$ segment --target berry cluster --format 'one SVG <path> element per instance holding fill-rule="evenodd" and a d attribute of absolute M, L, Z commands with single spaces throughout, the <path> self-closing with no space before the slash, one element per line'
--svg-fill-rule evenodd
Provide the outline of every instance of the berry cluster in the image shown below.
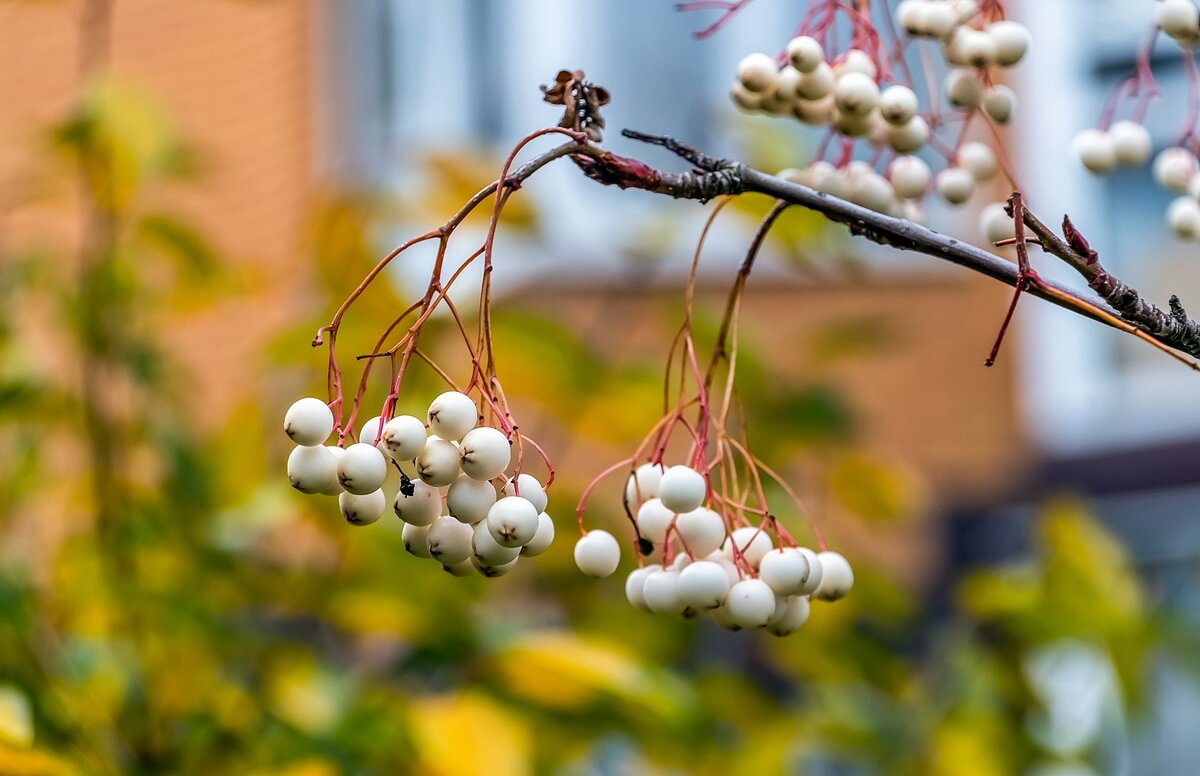
<path fill-rule="evenodd" d="M 1158 35 L 1154 35 L 1139 53 L 1134 73 L 1115 87 L 1103 111 L 1098 127 L 1085 129 L 1077 134 L 1073 142 L 1073 152 L 1086 169 L 1095 175 L 1105 175 L 1117 168 L 1142 166 L 1150 159 L 1153 149 L 1152 137 L 1143 124 L 1152 102 L 1159 94 L 1151 67 L 1153 49 Z M 1178 140 L 1155 157 L 1152 168 L 1156 183 L 1169 193 L 1179 195 L 1167 208 L 1166 221 L 1177 237 L 1186 240 L 1200 240 L 1200 165 L 1197 160 L 1198 145 L 1195 136 L 1200 104 L 1192 100 Z M 1193 95 L 1200 90 L 1200 75 L 1197 71 L 1194 49 L 1200 45 L 1200 10 L 1192 0 L 1164 0 L 1156 6 L 1156 28 L 1178 44 Z M 1132 118 L 1113 121 L 1116 111 L 1126 102 L 1132 102 Z"/>
<path fill-rule="evenodd" d="M 529 474 L 505 475 L 512 462 L 511 434 L 478 422 L 483 418 L 474 401 L 464 393 L 452 391 L 439 395 L 428 408 L 428 424 L 411 415 L 399 415 L 382 422 L 379 416 L 365 422 L 357 442 L 345 447 L 325 444 L 335 426 L 333 412 L 321 399 L 305 398 L 294 403 L 285 414 L 284 430 L 297 445 L 288 459 L 288 475 L 293 487 L 306 494 L 338 495 L 340 510 L 348 523 L 362 527 L 380 520 L 389 501 L 383 489 L 391 464 L 399 473 L 400 484 L 392 501 L 394 514 L 404 522 L 403 537 L 406 549 L 414 556 L 437 559 L 449 573 L 459 577 L 476 572 L 488 577 L 504 576 L 522 556 L 535 556 L 547 550 L 554 537 L 554 523 L 546 513 L 547 497 L 543 486 Z"/>
<path fill-rule="evenodd" d="M 962 115 L 948 118 L 936 102 L 922 109 L 898 32 L 894 52 L 883 47 L 876 21 L 866 12 L 842 3 L 816 3 L 802 26 L 802 34 L 791 40 L 778 60 L 760 52 L 741 59 L 731 97 L 745 111 L 792 117 L 806 124 L 829 128 L 815 159 L 806 168 L 783 170 L 779 175 L 879 212 L 918 221 L 920 217 L 919 203 L 932 191 L 951 206 L 963 205 L 973 196 L 979 184 L 991 180 L 1002 168 L 990 145 L 965 139 L 972 119 L 980 115 L 992 126 L 1010 122 L 1018 103 L 1012 88 L 994 81 L 994 69 L 1011 67 L 1022 59 L 1030 44 L 1029 32 L 1020 24 L 1004 19 L 1000 3 L 969 0 L 906 0 L 897 7 L 897 20 L 910 37 L 936 41 L 950 70 L 941 87 L 950 108 Z M 847 15 L 852 29 L 851 47 L 839 55 L 829 45 L 838 39 L 828 32 L 839 14 Z M 991 207 L 984 213 L 984 230 L 992 241 L 1011 237 L 1011 223 L 1006 230 Z M 943 158 L 945 165 L 936 173 L 918 154 L 928 147 Z M 937 138 L 937 131 L 961 120 L 953 146 Z M 854 147 L 860 139 L 873 148 L 870 160 L 854 160 Z M 834 161 L 824 160 L 830 144 L 840 140 L 842 151 Z M 926 92 L 936 95 L 936 85 L 927 83 Z"/>
<path fill-rule="evenodd" d="M 626 598 L 635 608 L 659 614 L 693 617 L 706 612 L 715 623 L 732 630 L 762 628 L 781 637 L 795 632 L 808 620 L 811 597 L 833 602 L 847 594 L 854 583 L 852 570 L 842 555 L 828 551 L 818 553 L 796 546 L 773 518 L 760 525 L 741 525 L 735 510 L 722 513 L 704 506 L 710 488 L 706 477 L 691 467 L 678 465 L 667 468 L 660 463 L 645 463 L 636 468 L 626 484 L 625 501 L 636 509 L 636 530 L 646 554 L 661 553 L 661 562 L 639 566 L 628 575 L 625 586 Z M 585 574 L 606 578 L 618 568 L 619 542 L 605 530 L 591 530 L 575 546 L 575 562 Z"/>

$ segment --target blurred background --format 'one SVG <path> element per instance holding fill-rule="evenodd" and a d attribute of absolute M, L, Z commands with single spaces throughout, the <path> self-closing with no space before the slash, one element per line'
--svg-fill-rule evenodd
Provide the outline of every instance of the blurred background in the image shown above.
<path fill-rule="evenodd" d="M 501 374 L 528 431 L 549 449 L 560 470 L 549 504 L 560 534 L 551 552 L 500 580 L 454 579 L 404 553 L 397 519 L 352 529 L 330 499 L 300 496 L 287 486 L 281 415 L 296 397 L 324 394 L 325 352 L 308 347 L 314 333 L 379 257 L 400 241 L 443 221 L 490 179 L 512 143 L 560 116 L 537 91 L 561 68 L 580 68 L 612 92 L 607 146 L 669 168 L 679 161 L 618 137 L 623 126 L 665 135 L 769 169 L 806 164 L 815 138 L 773 119 L 738 115 L 726 94 L 742 54 L 781 49 L 803 14 L 795 3 L 757 0 L 715 38 L 692 39 L 711 19 L 658 0 L 441 0 L 0 0 L 0 774 L 493 774 L 1115 775 L 1200 773 L 1200 416 L 1196 376 L 1139 342 L 1036 301 L 1025 301 L 996 368 L 982 367 L 1009 298 L 1009 289 L 929 259 L 876 249 L 802 212 L 782 218 L 749 285 L 738 372 L 751 443 L 806 495 L 831 541 L 856 566 L 856 590 L 787 640 L 644 614 L 625 603 L 622 578 L 585 580 L 571 562 L 574 502 L 595 471 L 627 455 L 659 414 L 662 363 L 681 314 L 683 276 L 707 208 L 593 185 L 566 162 L 542 171 L 512 201 L 497 243 L 495 325 Z M 1022 111 L 1007 140 L 1034 208 L 1050 219 L 1067 210 L 1113 270 L 1153 300 L 1200 298 L 1193 256 L 1160 222 L 1166 200 L 1145 169 L 1093 180 L 1066 154 L 1073 132 L 1093 122 L 1111 85 L 1128 71 L 1153 14 L 1150 0 L 1025 0 L 1010 10 L 1034 32 L 1034 51 L 1014 73 Z M 710 344 L 729 283 L 766 201 L 744 197 L 719 220 L 701 267 L 697 331 Z M 423 292 L 428 254 L 408 256 L 354 308 L 343 330 L 343 353 L 364 353 L 397 311 Z M 1182 67 L 1163 45 L 1155 64 L 1163 94 L 1148 123 L 1161 147 L 1169 145 L 1187 96 Z M 1008 194 L 1000 187 L 962 211 L 928 210 L 933 226 L 978 240 L 975 210 Z M 618 481 L 593 497 L 589 522 L 622 530 Z M 434 375 L 414 372 L 401 408 L 419 413 L 440 388 Z M 468 369 L 444 336 L 444 365 Z"/>

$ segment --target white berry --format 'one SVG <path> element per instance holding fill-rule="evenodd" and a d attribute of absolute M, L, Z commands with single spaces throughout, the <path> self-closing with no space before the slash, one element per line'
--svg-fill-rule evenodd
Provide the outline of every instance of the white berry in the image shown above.
<path fill-rule="evenodd" d="M 486 578 L 494 578 L 503 576 L 510 572 L 517 564 L 519 560 L 519 556 L 503 564 L 487 564 L 481 561 L 478 556 L 472 556 L 470 562 L 477 571 Z"/>
<path fill-rule="evenodd" d="M 847 52 L 839 63 L 834 67 L 834 71 L 839 77 L 849 73 L 857 73 L 867 76 L 873 83 L 877 75 L 877 68 L 870 55 L 860 49 L 852 49 Z"/>
<path fill-rule="evenodd" d="M 813 596 L 828 601 L 835 601 L 845 596 L 851 590 L 854 580 L 853 573 L 849 563 L 841 554 L 831 551 L 825 551 L 818 554 L 823 573 L 821 583 Z"/>
<path fill-rule="evenodd" d="M 648 540 L 660 547 L 664 542 L 666 532 L 675 513 L 665 507 L 660 498 L 651 498 L 640 506 L 636 515 L 636 521 L 639 535 L 643 538 Z"/>
<path fill-rule="evenodd" d="M 977 182 L 984 182 L 992 178 L 998 170 L 998 163 L 994 153 L 990 147 L 983 143 L 977 142 L 970 142 L 962 144 L 957 153 L 957 161 L 958 165 L 968 170 Z"/>
<path fill-rule="evenodd" d="M 1124 165 L 1139 165 L 1144 163 L 1149 157 L 1152 150 L 1152 139 L 1150 133 L 1142 124 L 1127 120 L 1122 120 L 1114 123 L 1109 129 L 1109 134 L 1112 140 L 1117 163 Z"/>
<path fill-rule="evenodd" d="M 903 125 L 913 118 L 919 109 L 919 102 L 917 96 L 913 90 L 906 86 L 900 85 L 893 85 L 884 90 L 880 96 L 879 103 L 880 114 L 888 123 L 896 125 Z"/>
<path fill-rule="evenodd" d="M 984 111 L 991 120 L 998 124 L 1007 124 L 1012 118 L 1016 110 L 1017 100 L 1015 92 L 1008 86 L 1001 84 L 989 88 L 984 94 L 982 106 Z"/>
<path fill-rule="evenodd" d="M 1191 0 L 1164 0 L 1156 7 L 1156 19 L 1159 26 L 1166 34 L 1174 38 L 1180 38 L 1187 39 L 1195 37 L 1200 31 L 1200 11 Z"/>
<path fill-rule="evenodd" d="M 796 551 L 807 559 L 809 566 L 809 575 L 799 592 L 800 595 L 808 596 L 813 594 L 820 586 L 824 573 L 818 553 L 810 549 L 802 547 L 797 547 Z"/>
<path fill-rule="evenodd" d="M 680 596 L 678 583 L 680 578 L 681 572 L 671 569 L 655 571 L 644 578 L 642 595 L 646 605 L 650 611 L 660 614 L 682 614 L 686 607 Z"/>
<path fill-rule="evenodd" d="M 887 179 L 871 170 L 866 174 L 857 177 L 851 182 L 849 197 L 851 201 L 861 206 L 877 212 L 888 213 L 892 208 L 895 202 L 895 192 L 891 184 Z"/>
<path fill-rule="evenodd" d="M 1004 203 L 990 203 L 982 209 L 979 217 L 980 229 L 988 243 L 995 243 L 1015 237 L 1015 228 L 1012 217 L 1008 215 Z"/>
<path fill-rule="evenodd" d="M 957 15 L 945 2 L 931 2 L 927 6 L 924 16 L 923 34 L 936 39 L 944 39 L 954 32 L 958 24 Z"/>
<path fill-rule="evenodd" d="M 405 523 L 402 533 L 402 538 L 406 551 L 416 557 L 423 558 L 430 558 L 428 533 L 430 526 L 417 526 Z"/>
<path fill-rule="evenodd" d="M 437 436 L 433 436 L 428 439 L 426 446 L 415 459 L 418 475 L 425 482 L 436 487 L 443 487 L 451 484 L 461 474 L 461 461 L 459 447 L 452 442 Z"/>
<path fill-rule="evenodd" d="M 735 83 L 730 91 L 730 96 L 739 109 L 747 113 L 754 113 L 760 111 L 763 106 L 763 96 L 750 91 L 746 89 L 739 83 Z"/>
<path fill-rule="evenodd" d="M 463 437 L 460 446 L 462 472 L 477 480 L 488 481 L 503 474 L 511 460 L 511 446 L 507 437 L 500 431 L 491 427 L 483 426 L 470 431 Z"/>
<path fill-rule="evenodd" d="M 473 525 L 486 519 L 488 512 L 497 500 L 497 494 L 493 486 L 488 482 L 484 482 L 473 479 L 465 474 L 461 474 L 449 487 L 446 496 L 446 505 L 448 513 L 462 522 Z"/>
<path fill-rule="evenodd" d="M 644 587 L 646 579 L 650 574 L 661 570 L 661 566 L 657 564 L 653 564 L 636 569 L 629 574 L 626 580 L 625 591 L 627 599 L 631 605 L 640 610 L 651 611 L 644 598 Z"/>
<path fill-rule="evenodd" d="M 284 424 L 284 432 L 297 444 L 303 446 L 314 446 L 322 444 L 329 436 L 333 429 L 334 419 L 332 412 L 324 401 L 316 398 L 309 397 L 298 400 L 290 406 L 285 415 Z"/>
<path fill-rule="evenodd" d="M 975 108 L 981 103 L 983 96 L 983 86 L 973 70 L 958 68 L 950 71 L 945 80 L 944 87 L 948 101 L 956 108 L 965 109 Z"/>
<path fill-rule="evenodd" d="M 893 150 L 899 153 L 914 153 L 921 150 L 930 139 L 930 129 L 925 119 L 920 116 L 914 116 L 910 121 L 901 126 L 891 126 L 888 131 L 887 141 Z"/>
<path fill-rule="evenodd" d="M 379 520 L 386 509 L 386 496 L 380 488 L 366 495 L 357 495 L 346 491 L 338 496 L 339 507 L 345 519 L 352 525 L 363 526 L 371 524 Z"/>
<path fill-rule="evenodd" d="M 834 89 L 834 97 L 836 106 L 842 113 L 858 117 L 868 116 L 878 105 L 881 97 L 879 87 L 872 78 L 860 72 L 851 71 L 839 76 Z"/>
<path fill-rule="evenodd" d="M 1116 163 L 1115 145 L 1109 134 L 1097 129 L 1088 129 L 1077 134 L 1073 141 L 1073 151 L 1084 167 L 1094 174 L 1101 175 L 1105 174 L 1112 170 Z"/>
<path fill-rule="evenodd" d="M 334 454 L 325 446 L 302 446 L 295 448 L 289 456 L 287 464 L 287 472 L 291 486 L 302 493 L 311 494 L 323 493 L 338 483 L 337 476 L 338 464 Z"/>
<path fill-rule="evenodd" d="M 463 393 L 453 391 L 440 394 L 431 404 L 428 411 L 428 415 L 431 431 L 444 440 L 458 441 L 477 425 L 478 411 L 472 399 Z"/>
<path fill-rule="evenodd" d="M 774 86 L 777 70 L 774 59 L 764 53 L 754 53 L 742 58 L 737 67 L 737 75 L 739 83 L 750 92 L 761 93 L 769 91 Z"/>
<path fill-rule="evenodd" d="M 757 628 L 765 626 L 776 610 L 776 597 L 771 588 L 760 579 L 745 579 L 732 586 L 727 595 L 725 606 L 732 621 L 742 628 Z"/>
<path fill-rule="evenodd" d="M 441 516 L 436 519 L 428 529 L 428 545 L 431 556 L 446 566 L 454 566 L 468 560 L 472 554 L 473 528 L 450 516 Z"/>
<path fill-rule="evenodd" d="M 767 626 L 767 630 L 775 636 L 787 636 L 799 630 L 807 621 L 809 617 L 811 606 L 808 598 L 800 596 L 787 597 L 784 610 L 781 615 Z"/>
<path fill-rule="evenodd" d="M 927 163 L 918 157 L 909 155 L 905 155 L 895 158 L 889 167 L 888 176 L 897 195 L 904 199 L 919 199 L 925 195 L 932 179 L 932 173 Z"/>
<path fill-rule="evenodd" d="M 407 524 L 418 526 L 428 526 L 442 515 L 442 498 L 437 489 L 420 480 L 410 480 L 409 487 L 398 490 L 393 503 L 393 510 L 397 517 Z M 411 495 L 405 494 L 406 489 Z"/>
<path fill-rule="evenodd" d="M 503 565 L 518 557 L 521 552 L 521 547 L 507 547 L 498 543 L 492 535 L 485 522 L 480 522 L 473 528 L 472 543 L 472 550 L 475 557 L 486 566 Z"/>
<path fill-rule="evenodd" d="M 935 178 L 935 187 L 939 195 L 948 203 L 952 205 L 961 205 L 971 198 L 976 188 L 976 180 L 969 170 L 959 167 L 950 167 L 941 171 Z"/>
<path fill-rule="evenodd" d="M 703 475 L 688 466 L 672 466 L 663 473 L 659 489 L 659 498 L 665 507 L 675 513 L 689 512 L 701 506 L 707 494 L 707 484 Z"/>
<path fill-rule="evenodd" d="M 723 555 L 737 563 L 739 554 L 750 566 L 757 568 L 762 559 L 774 547 L 771 538 L 765 531 L 757 527 L 748 526 L 736 529 L 725 543 L 723 547 Z M 735 546 L 738 552 L 734 552 Z"/>
<path fill-rule="evenodd" d="M 1031 37 L 1027 28 L 1020 23 L 1007 20 L 991 23 L 986 29 L 986 33 L 993 40 L 995 47 L 995 53 L 994 62 L 1003 67 L 1009 67 L 1018 63 L 1025 55 L 1030 47 Z"/>
<path fill-rule="evenodd" d="M 470 576 L 477 571 L 472 559 L 469 556 L 467 559 L 451 564 L 443 564 L 442 568 L 447 573 L 453 576 L 462 578 Z"/>
<path fill-rule="evenodd" d="M 345 449 L 334 445 L 326 445 L 325 449 L 329 451 L 334 457 L 334 467 L 332 480 L 328 486 L 319 492 L 323 495 L 339 495 L 345 492 L 337 478 L 336 466 L 341 459 L 345 452 Z"/>
<path fill-rule="evenodd" d="M 1158 184 L 1165 189 L 1174 193 L 1185 193 L 1197 172 L 1197 158 L 1185 148 L 1173 147 L 1160 152 L 1153 163 L 1153 174 Z"/>
<path fill-rule="evenodd" d="M 605 530 L 591 530 L 577 542 L 574 549 L 574 557 L 577 567 L 586 575 L 601 578 L 610 576 L 616 569 L 620 560 L 620 548 L 615 538 Z"/>
<path fill-rule="evenodd" d="M 639 466 L 629 478 L 626 485 L 625 492 L 626 503 L 631 507 L 635 507 L 644 501 L 659 495 L 659 488 L 664 471 L 663 467 L 659 464 L 646 463 Z"/>
<path fill-rule="evenodd" d="M 349 446 L 341 457 L 337 464 L 338 481 L 347 492 L 357 495 L 366 495 L 380 488 L 386 478 L 388 464 L 383 454 L 373 444 L 360 442 Z"/>
<path fill-rule="evenodd" d="M 724 568 L 712 561 L 696 561 L 686 566 L 679 574 L 677 582 L 677 595 L 687 607 L 699 610 L 709 610 L 723 605 L 730 588 L 730 581 Z"/>
<path fill-rule="evenodd" d="M 1167 222 L 1178 238 L 1185 240 L 1194 240 L 1200 237 L 1200 203 L 1191 196 L 1182 196 L 1172 201 L 1167 210 Z"/>
<path fill-rule="evenodd" d="M 832 93 L 837 78 L 832 68 L 826 63 L 822 61 L 813 71 L 803 74 L 796 88 L 797 95 L 804 100 L 817 101 Z"/>
<path fill-rule="evenodd" d="M 426 445 L 427 437 L 425 426 L 418 418 L 408 415 L 401 415 L 391 419 L 383 428 L 381 440 L 391 457 L 398 461 L 406 461 L 414 459 Z"/>
<path fill-rule="evenodd" d="M 768 552 L 761 561 L 758 577 L 768 584 L 777 595 L 784 596 L 799 595 L 804 588 L 811 570 L 807 557 L 793 548 L 780 548 Z"/>
<path fill-rule="evenodd" d="M 908 34 L 914 36 L 922 36 L 926 35 L 928 10 L 930 3 L 926 0 L 903 0 L 896 8 L 896 19 Z"/>
<path fill-rule="evenodd" d="M 538 524 L 533 538 L 520 549 L 521 555 L 528 557 L 533 557 L 541 554 L 547 550 L 553 542 L 555 535 L 555 527 L 552 519 L 547 513 L 543 512 L 538 515 Z"/>
<path fill-rule="evenodd" d="M 687 549 L 696 557 L 704 557 L 719 549 L 726 538 L 726 525 L 720 515 L 712 510 L 703 507 L 677 515 L 675 527 Z"/>
<path fill-rule="evenodd" d="M 793 68 L 801 73 L 810 73 L 824 61 L 824 53 L 821 44 L 811 36 L 799 36 L 791 40 L 786 47 L 788 58 Z"/>
<path fill-rule="evenodd" d="M 522 472 L 514 480 L 510 479 L 503 485 L 503 493 L 507 496 L 519 496 L 531 502 L 539 512 L 544 512 L 548 504 L 548 498 L 542 485 L 534 476 Z"/>
<path fill-rule="evenodd" d="M 529 501 L 518 497 L 505 497 L 498 500 L 489 510 L 486 525 L 496 542 L 505 547 L 518 548 L 532 540 L 537 532 L 539 520 L 537 511 Z"/>

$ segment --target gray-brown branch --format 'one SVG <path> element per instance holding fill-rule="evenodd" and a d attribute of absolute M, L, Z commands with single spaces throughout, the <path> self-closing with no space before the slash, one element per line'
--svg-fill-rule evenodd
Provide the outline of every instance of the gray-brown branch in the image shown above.
<path fill-rule="evenodd" d="M 756 192 L 821 213 L 829 220 L 846 225 L 852 233 L 889 247 L 922 253 L 975 271 L 1013 287 L 1018 281 L 1017 265 L 995 254 L 910 221 L 882 214 L 790 181 L 766 174 L 739 162 L 710 158 L 670 138 L 642 134 L 626 130 L 624 136 L 663 147 L 695 165 L 693 170 L 678 173 L 662 171 L 637 160 L 619 156 L 587 144 L 571 157 L 587 176 L 603 184 L 644 190 L 678 198 L 706 201 L 720 196 Z M 1172 296 L 1170 314 L 1142 298 L 1138 292 L 1103 269 L 1095 258 L 1075 250 L 1026 210 L 1025 222 L 1040 239 L 1045 250 L 1079 271 L 1101 299 L 1084 298 L 1078 291 L 1046 279 L 1026 288 L 1028 293 L 1102 323 L 1119 328 L 1107 316 L 1124 321 L 1164 346 L 1200 358 L 1200 325 L 1188 318 L 1177 298 Z"/>

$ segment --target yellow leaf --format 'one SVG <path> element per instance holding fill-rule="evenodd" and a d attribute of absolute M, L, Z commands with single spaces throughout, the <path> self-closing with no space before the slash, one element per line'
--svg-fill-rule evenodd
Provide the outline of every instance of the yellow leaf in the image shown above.
<path fill-rule="evenodd" d="M 502 707 L 482 696 L 465 693 L 416 699 L 410 712 L 413 737 L 423 772 L 435 776 L 522 776 L 531 772 L 531 734 L 525 723 Z"/>
<path fill-rule="evenodd" d="M 34 732 L 31 708 L 27 697 L 20 689 L 11 685 L 0 685 L 0 739 L 19 746 L 27 747 L 33 744 Z"/>
<path fill-rule="evenodd" d="M 885 462 L 860 454 L 846 455 L 835 463 L 829 475 L 831 488 L 840 502 L 853 512 L 865 518 L 892 520 L 908 516 L 919 510 L 925 499 L 923 484 L 917 475 L 907 470 L 898 462 Z"/>

